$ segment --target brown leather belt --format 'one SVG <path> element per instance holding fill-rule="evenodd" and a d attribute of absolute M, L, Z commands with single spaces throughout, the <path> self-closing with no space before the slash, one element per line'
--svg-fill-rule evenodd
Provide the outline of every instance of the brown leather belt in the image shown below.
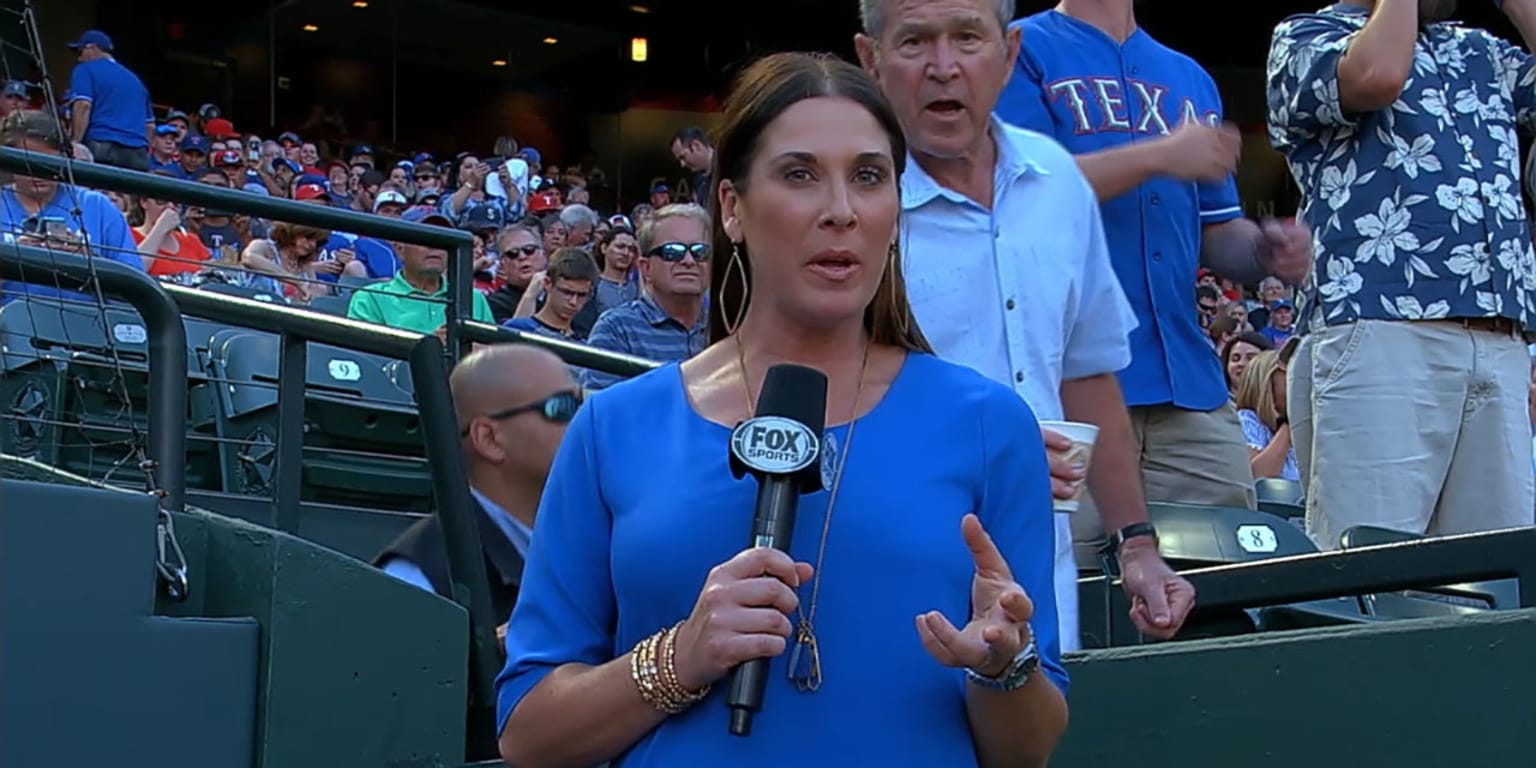
<path fill-rule="evenodd" d="M 1486 331 L 1502 335 L 1520 335 L 1522 331 L 1520 323 L 1512 319 L 1503 317 L 1482 317 L 1480 318 L 1459 318 L 1449 321 L 1455 323 L 1468 330 L 1475 330 Z"/>

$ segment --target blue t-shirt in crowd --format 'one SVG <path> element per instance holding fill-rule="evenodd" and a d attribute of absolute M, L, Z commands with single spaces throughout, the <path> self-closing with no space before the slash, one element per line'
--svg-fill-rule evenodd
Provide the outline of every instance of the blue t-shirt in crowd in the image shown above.
<path fill-rule="evenodd" d="M 356 258 L 363 262 L 371 278 L 384 279 L 392 277 L 399 271 L 400 261 L 393 248 L 381 240 L 340 232 L 333 232 L 321 251 L 320 260 L 327 261 L 334 259 L 335 250 L 352 249 Z M 322 281 L 334 283 L 339 277 L 331 274 L 322 274 L 317 277 Z"/>
<path fill-rule="evenodd" d="M 938 609 L 959 627 L 968 622 L 975 565 L 959 531 L 963 515 L 976 512 L 1035 605 L 1033 625 L 1045 678 L 1065 691 L 1052 578 L 1055 540 L 1050 483 L 1039 426 L 1027 405 L 1006 386 L 926 354 L 911 353 L 885 395 L 855 426 L 828 429 L 827 467 L 836 467 L 849 451 L 826 542 L 815 621 L 824 677 L 820 690 L 802 694 L 786 677 L 787 654 L 772 660 L 763 704 L 748 738 L 728 735 L 723 681 L 698 705 L 661 723 L 612 764 L 616 767 L 697 765 L 745 767 L 855 761 L 864 765 L 975 767 L 977 760 L 966 711 L 964 672 L 939 665 L 923 648 L 913 620 L 920 614 Z M 698 416 L 687 397 L 675 363 L 594 394 L 571 423 L 549 475 L 507 640 L 507 666 L 497 679 L 499 725 L 554 668 L 568 663 L 601 664 L 624 654 L 643 638 L 687 618 L 710 570 L 747 547 L 758 483 L 750 477 L 735 480 L 727 464 L 730 429 Z M 794 559 L 815 563 L 830 494 L 824 491 L 802 496 L 790 551 Z M 802 601 L 810 600 L 810 585 L 801 586 Z"/>
<path fill-rule="evenodd" d="M 73 238 L 87 242 L 92 256 L 119 262 L 141 271 L 146 269 L 124 217 L 104 194 L 93 190 L 60 184 L 53 198 L 35 214 L 41 220 L 55 219 L 62 220 Z M 9 243 L 26 232 L 25 223 L 33 217 L 22 205 L 12 186 L 0 190 L 0 237 Z M 94 302 L 95 298 L 73 291 L 67 291 L 48 285 L 7 281 L 0 296 L 0 306 L 22 294 L 38 297 Z M 75 254 L 55 251 L 61 260 L 80 257 Z"/>
<path fill-rule="evenodd" d="M 148 148 L 147 127 L 155 121 L 147 89 L 137 75 L 111 57 L 78 64 L 72 72 L 71 89 L 75 100 L 89 102 L 91 106 L 89 121 L 84 137 L 85 141 L 105 141 L 136 148 Z"/>

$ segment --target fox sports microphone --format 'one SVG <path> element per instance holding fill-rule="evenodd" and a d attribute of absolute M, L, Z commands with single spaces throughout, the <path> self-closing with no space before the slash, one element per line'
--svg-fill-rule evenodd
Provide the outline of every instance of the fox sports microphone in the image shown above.
<path fill-rule="evenodd" d="M 824 427 L 827 392 L 827 377 L 817 369 L 781 363 L 767 370 L 754 417 L 737 425 L 732 434 L 730 444 L 732 473 L 738 478 L 750 472 L 759 482 L 750 546 L 789 550 L 800 495 L 822 489 L 822 476 L 819 463 L 821 437 Z M 761 657 L 738 665 L 731 673 L 727 702 L 730 713 L 730 734 L 748 736 L 754 714 L 761 708 L 770 660 Z"/>

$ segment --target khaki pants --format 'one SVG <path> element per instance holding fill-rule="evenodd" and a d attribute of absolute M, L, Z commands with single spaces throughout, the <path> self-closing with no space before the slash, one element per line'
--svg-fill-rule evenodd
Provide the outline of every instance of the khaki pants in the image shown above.
<path fill-rule="evenodd" d="M 1206 412 L 1185 410 L 1171 405 L 1131 407 L 1130 416 L 1138 444 L 1141 474 L 1147 501 L 1256 509 L 1256 496 L 1246 443 L 1233 406 L 1228 403 L 1215 410 Z M 1078 567 L 1085 569 L 1097 569 L 1097 549 L 1107 539 L 1100 517 L 1086 493 L 1080 511 L 1072 517 L 1072 532 Z"/>
<path fill-rule="evenodd" d="M 1513 334 L 1469 327 L 1458 321 L 1361 321 L 1320 331 L 1311 345 L 1311 442 L 1306 530 L 1321 549 L 1338 548 L 1340 534 L 1354 525 L 1372 525 L 1418 534 L 1443 535 L 1531 525 L 1534 521 L 1531 428 L 1527 405 L 1530 365 L 1526 343 Z"/>

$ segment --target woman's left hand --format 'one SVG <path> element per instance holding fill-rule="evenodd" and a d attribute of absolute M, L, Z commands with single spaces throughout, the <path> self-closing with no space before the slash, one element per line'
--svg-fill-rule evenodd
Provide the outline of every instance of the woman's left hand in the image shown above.
<path fill-rule="evenodd" d="M 1033 638 L 1028 622 L 1034 611 L 1034 605 L 1021 586 L 1014 581 L 1009 566 L 974 514 L 968 514 L 962 520 L 961 531 L 976 567 L 972 585 L 972 617 L 963 629 L 958 629 L 939 611 L 931 611 L 916 617 L 916 627 L 924 647 L 934 658 L 947 667 L 969 668 L 981 675 L 994 677 L 1002 673 L 1017 655 Z"/>

